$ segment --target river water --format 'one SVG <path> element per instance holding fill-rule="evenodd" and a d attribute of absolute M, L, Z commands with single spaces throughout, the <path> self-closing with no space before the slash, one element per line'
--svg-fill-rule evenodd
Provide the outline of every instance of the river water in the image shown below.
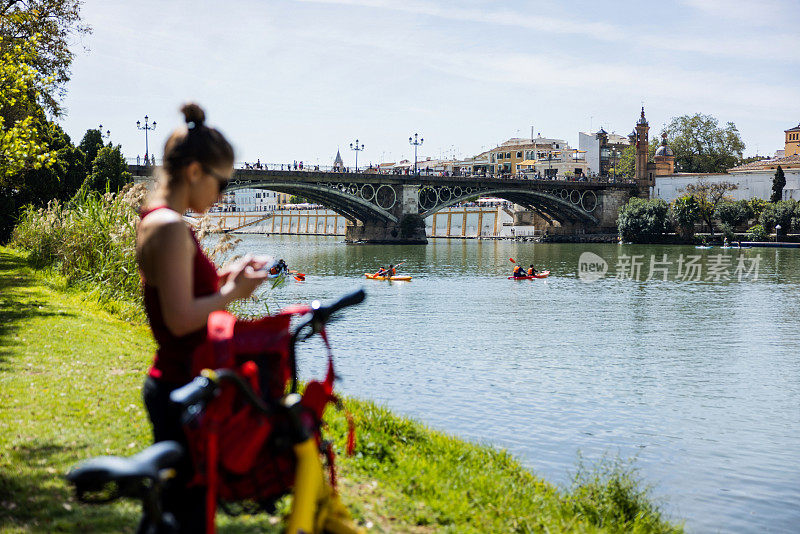
<path fill-rule="evenodd" d="M 375 401 L 437 429 L 477 442 L 507 448 L 536 473 L 557 484 L 568 485 L 581 456 L 588 465 L 605 457 L 630 458 L 670 518 L 684 522 L 690 532 L 798 531 L 800 515 L 800 249 L 699 250 L 689 246 L 585 245 L 517 243 L 506 241 L 434 240 L 426 246 L 345 245 L 340 238 L 246 235 L 236 250 L 284 257 L 289 266 L 309 275 L 305 283 L 289 282 L 250 306 L 254 312 L 318 298 L 330 299 L 359 286 L 367 287 L 368 299 L 330 327 L 343 393 Z M 322 376 L 326 365 L 319 346 L 311 342 L 298 351 L 303 377 Z M 362 273 L 403 260 L 402 273 L 414 276 L 411 283 L 366 281 Z M 510 257 L 553 273 L 545 280 L 512 281 Z M 602 262 L 608 265 L 604 277 L 585 275 L 603 271 Z"/>

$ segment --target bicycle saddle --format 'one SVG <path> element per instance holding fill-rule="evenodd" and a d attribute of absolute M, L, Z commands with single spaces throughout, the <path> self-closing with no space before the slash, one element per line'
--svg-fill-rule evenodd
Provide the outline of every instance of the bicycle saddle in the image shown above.
<path fill-rule="evenodd" d="M 159 478 L 159 473 L 162 469 L 173 467 L 183 455 L 183 447 L 175 441 L 165 441 L 154 444 L 132 457 L 102 456 L 90 459 L 73 468 L 66 476 L 67 480 L 75 486 L 79 500 L 90 502 L 107 502 L 121 496 L 135 496 L 141 487 L 140 483 L 146 480 L 156 482 Z"/>

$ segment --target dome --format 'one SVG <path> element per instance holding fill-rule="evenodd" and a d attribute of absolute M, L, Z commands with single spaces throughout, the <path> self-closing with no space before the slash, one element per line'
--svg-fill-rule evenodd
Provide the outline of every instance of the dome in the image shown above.
<path fill-rule="evenodd" d="M 667 133 L 663 131 L 662 136 L 662 140 L 660 145 L 656 151 L 654 155 L 655 157 L 662 156 L 669 156 L 674 157 L 674 153 L 671 148 L 667 144 Z"/>
<path fill-rule="evenodd" d="M 674 156 L 674 154 L 671 148 L 665 145 L 662 145 L 656 150 L 655 155 L 656 157 L 661 156 Z"/>

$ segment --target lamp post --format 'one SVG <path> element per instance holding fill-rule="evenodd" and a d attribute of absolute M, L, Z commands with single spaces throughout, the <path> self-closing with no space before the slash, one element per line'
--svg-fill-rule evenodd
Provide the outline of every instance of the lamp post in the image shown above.
<path fill-rule="evenodd" d="M 356 174 L 358 171 L 358 165 L 357 160 L 358 156 L 358 152 L 364 150 L 364 146 L 363 142 L 359 147 L 359 141 L 360 140 L 356 139 L 354 144 L 350 142 L 350 149 L 354 151 L 355 151 L 355 168 Z"/>
<path fill-rule="evenodd" d="M 776 236 L 775 241 L 778 242 L 781 232 L 782 228 L 783 227 L 779 224 L 775 226 Z"/>
<path fill-rule="evenodd" d="M 149 165 L 149 161 L 148 157 L 149 155 L 148 132 L 156 129 L 156 121 L 153 121 L 152 126 L 148 122 L 149 118 L 145 114 L 145 123 L 143 127 L 138 120 L 136 124 L 138 129 L 145 131 L 146 145 L 145 161 L 145 165 L 147 166 Z"/>
<path fill-rule="evenodd" d="M 419 138 L 416 132 L 413 137 L 409 137 L 409 143 L 414 146 L 415 151 L 415 155 L 414 170 L 415 174 L 418 174 L 417 165 L 417 152 L 418 146 L 422 145 L 425 139 Z"/>
<path fill-rule="evenodd" d="M 613 181 L 616 182 L 616 169 L 617 171 L 616 165 L 618 156 L 618 152 L 616 148 L 614 148 L 611 152 L 611 156 L 613 168 L 612 175 Z"/>
<path fill-rule="evenodd" d="M 110 130 L 106 130 L 105 135 L 103 132 L 103 126 L 101 123 L 98 127 L 98 129 L 100 133 L 101 139 L 106 139 L 110 138 Z"/>

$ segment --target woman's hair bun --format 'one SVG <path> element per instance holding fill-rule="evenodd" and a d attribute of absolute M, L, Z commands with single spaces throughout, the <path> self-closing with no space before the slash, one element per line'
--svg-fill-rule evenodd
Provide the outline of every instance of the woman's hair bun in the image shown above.
<path fill-rule="evenodd" d="M 205 114 L 202 108 L 197 103 L 186 103 L 181 107 L 181 111 L 185 117 L 185 121 L 187 124 L 194 123 L 193 126 L 202 126 L 205 120 Z"/>

